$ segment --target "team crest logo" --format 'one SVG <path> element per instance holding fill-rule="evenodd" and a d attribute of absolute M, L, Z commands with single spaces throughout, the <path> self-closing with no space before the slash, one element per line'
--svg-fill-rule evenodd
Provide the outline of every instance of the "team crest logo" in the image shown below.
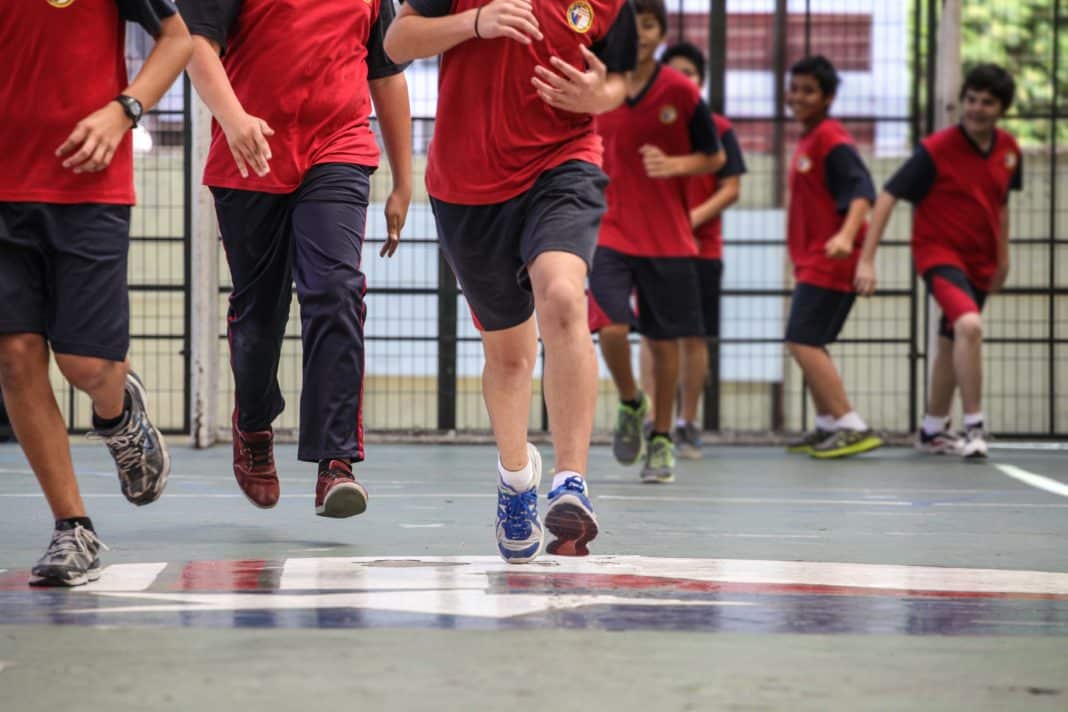
<path fill-rule="evenodd" d="M 803 155 L 798 159 L 797 168 L 800 173 L 807 173 L 811 170 L 812 166 L 812 161 L 807 155 Z"/>
<path fill-rule="evenodd" d="M 1007 169 L 1012 170 L 1016 168 L 1018 161 L 1018 156 L 1014 153 L 1011 152 L 1006 154 L 1005 159 L 1005 165 Z"/>
<path fill-rule="evenodd" d="M 584 0 L 577 0 L 568 7 L 566 14 L 566 18 L 569 25 L 574 31 L 583 34 L 589 31 L 592 26 L 594 18 L 594 14 L 592 6 Z"/>
<path fill-rule="evenodd" d="M 68 7 L 73 4 L 75 0 L 47 0 L 48 4 L 54 7 L 59 8 L 64 8 Z"/>
<path fill-rule="evenodd" d="M 672 105 L 666 105 L 659 111 L 659 120 L 664 124 L 672 124 L 677 120 L 678 116 L 677 109 Z"/>

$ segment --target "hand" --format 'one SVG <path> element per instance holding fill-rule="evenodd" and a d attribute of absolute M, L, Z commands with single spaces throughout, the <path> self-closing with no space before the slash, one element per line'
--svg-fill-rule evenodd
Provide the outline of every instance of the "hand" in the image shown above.
<path fill-rule="evenodd" d="M 526 45 L 531 44 L 533 38 L 539 40 L 544 39 L 533 11 L 531 0 L 494 0 L 488 4 L 481 7 L 481 11 L 476 14 L 477 22 L 474 28 L 477 37 L 484 39 L 509 38 Z"/>
<path fill-rule="evenodd" d="M 873 261 L 864 260 L 860 260 L 857 265 L 854 278 L 854 286 L 858 294 L 867 297 L 875 293 L 877 282 L 875 267 Z"/>
<path fill-rule="evenodd" d="M 598 114 L 613 108 L 607 87 L 607 69 L 603 62 L 584 46 L 579 46 L 589 68 L 584 72 L 577 69 L 556 55 L 549 60 L 556 71 L 540 65 L 535 67 L 535 75 L 531 80 L 542 100 L 555 108 L 574 113 L 585 114 Z"/>
<path fill-rule="evenodd" d="M 826 256 L 831 259 L 844 259 L 848 257 L 852 254 L 855 240 L 841 233 L 837 233 L 828 240 L 825 244 L 824 251 Z"/>
<path fill-rule="evenodd" d="M 1009 271 L 1009 266 L 1006 262 L 1005 264 L 999 264 L 996 269 L 991 282 L 991 292 L 998 292 L 1002 290 L 1007 279 Z"/>
<path fill-rule="evenodd" d="M 666 154 L 658 147 L 650 144 L 640 146 L 639 151 L 642 155 L 643 165 L 647 175 L 652 178 L 668 178 L 676 175 L 673 163 L 672 158 Z"/>
<path fill-rule="evenodd" d="M 387 199 L 384 211 L 387 225 L 387 238 L 379 253 L 380 257 L 392 257 L 399 246 L 402 230 L 405 224 L 411 198 L 411 189 L 405 189 L 394 187 L 393 191 Z"/>
<path fill-rule="evenodd" d="M 274 131 L 263 119 L 244 113 L 233 122 L 220 123 L 239 172 L 243 179 L 249 177 L 249 166 L 260 178 L 270 171 L 268 162 L 272 157 L 271 151 L 267 138 L 274 135 Z"/>
<path fill-rule="evenodd" d="M 132 122 L 118 102 L 113 101 L 80 121 L 55 153 L 57 157 L 68 156 L 61 165 L 65 168 L 72 169 L 75 174 L 101 171 L 107 168 L 125 134 L 132 126 Z"/>

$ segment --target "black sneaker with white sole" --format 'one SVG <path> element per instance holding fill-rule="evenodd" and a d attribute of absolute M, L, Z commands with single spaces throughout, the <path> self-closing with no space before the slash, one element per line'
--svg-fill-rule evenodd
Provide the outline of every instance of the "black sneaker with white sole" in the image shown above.
<path fill-rule="evenodd" d="M 163 492 L 170 469 L 169 456 L 165 442 L 160 432 L 150 421 L 147 410 L 147 394 L 141 379 L 131 370 L 126 378 L 126 392 L 129 397 L 129 407 L 119 425 L 109 431 L 94 431 L 92 435 L 102 438 L 115 460 L 122 493 L 130 503 L 140 506 L 155 502 Z"/>
<path fill-rule="evenodd" d="M 69 587 L 83 585 L 100 578 L 100 564 L 98 556 L 100 549 L 107 549 L 93 531 L 79 524 L 68 527 L 57 528 L 54 532 L 48 549 L 32 569 L 29 584 L 33 586 L 48 586 Z"/>

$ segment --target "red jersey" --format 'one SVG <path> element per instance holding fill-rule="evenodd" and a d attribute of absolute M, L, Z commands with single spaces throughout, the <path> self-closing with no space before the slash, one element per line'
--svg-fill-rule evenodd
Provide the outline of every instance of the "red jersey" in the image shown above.
<path fill-rule="evenodd" d="M 933 267 L 942 265 L 959 267 L 980 290 L 989 291 L 997 265 L 997 250 L 1001 229 L 1001 215 L 1011 189 L 1022 188 L 1020 150 L 1014 138 L 1005 131 L 997 129 L 989 152 L 982 151 L 958 125 L 925 137 L 918 152 L 888 184 L 887 188 L 892 194 L 912 200 L 916 205 L 912 237 L 912 250 L 917 270 L 922 274 Z"/>
<path fill-rule="evenodd" d="M 541 173 L 574 159 L 601 165 L 603 149 L 590 115 L 570 113 L 550 106 L 540 98 L 531 82 L 536 65 L 551 68 L 550 58 L 556 56 L 585 71 L 586 63 L 579 48 L 582 44 L 601 57 L 611 73 L 632 69 L 636 55 L 633 10 L 625 0 L 574 0 L 570 2 L 534 2 L 533 11 L 544 39 L 525 45 L 507 38 L 466 40 L 442 54 L 434 138 L 430 143 L 425 183 L 431 197 L 455 204 L 480 205 L 504 202 L 528 190 Z M 409 5 L 421 15 L 431 17 L 461 13 L 484 4 L 484 0 L 409 0 Z"/>
<path fill-rule="evenodd" d="M 852 255 L 844 259 L 832 260 L 826 256 L 824 250 L 827 241 L 840 230 L 852 201 L 858 198 L 874 201 L 874 188 L 870 175 L 857 153 L 853 139 L 844 127 L 836 120 L 826 118 L 801 137 L 791 160 L 789 179 L 790 192 L 788 214 L 787 243 L 796 281 L 834 290 L 852 292 L 854 275 L 867 225 L 858 230 Z"/>
<path fill-rule="evenodd" d="M 647 176 L 639 148 L 647 144 L 656 146 L 669 156 L 685 155 L 697 152 L 714 153 L 720 149 L 710 112 L 702 101 L 698 89 L 686 76 L 666 65 L 659 65 L 648 84 L 637 97 L 627 99 L 622 106 L 598 117 L 597 127 L 605 142 L 604 170 L 611 180 L 606 191 L 607 210 L 602 220 L 598 244 L 628 255 L 647 257 L 691 257 L 697 255 L 697 244 L 691 227 L 687 194 L 689 177 L 653 178 Z"/>
<path fill-rule="evenodd" d="M 309 3 L 298 0 L 182 0 L 181 6 L 192 33 L 214 39 L 224 50 L 222 61 L 234 91 L 245 111 L 266 121 L 276 134 L 268 139 L 271 149 L 270 172 L 262 178 L 251 172 L 248 178 L 241 178 L 221 127 L 213 121 L 212 141 L 204 173 L 205 185 L 271 193 L 294 192 L 310 167 L 328 162 L 377 167 L 380 154 L 370 121 L 371 103 L 368 79 L 388 76 L 404 69 L 391 63 L 381 50 L 381 41 L 392 15 L 391 0 L 318 0 Z"/>
<path fill-rule="evenodd" d="M 132 138 L 129 132 L 123 137 L 108 168 L 98 172 L 77 174 L 61 166 L 66 157 L 56 157 L 55 150 L 65 141 L 80 120 L 109 103 L 128 86 L 125 59 L 125 21 L 116 0 L 78 0 L 68 3 L 39 0 L 8 0 L 0 11 L 0 108 L 0 151 L 5 167 L 0 173 L 0 201 L 17 202 L 133 204 L 135 200 L 133 181 Z"/>
<path fill-rule="evenodd" d="M 740 175 L 746 173 L 746 167 L 741 149 L 733 130 L 732 124 L 726 117 L 713 113 L 712 118 L 726 157 L 726 162 L 721 170 L 715 174 L 690 177 L 687 181 L 687 194 L 688 206 L 691 211 L 706 201 L 719 189 L 720 181 L 726 178 Z M 693 230 L 698 244 L 698 257 L 702 259 L 722 259 L 723 248 L 722 215 L 718 215 Z"/>

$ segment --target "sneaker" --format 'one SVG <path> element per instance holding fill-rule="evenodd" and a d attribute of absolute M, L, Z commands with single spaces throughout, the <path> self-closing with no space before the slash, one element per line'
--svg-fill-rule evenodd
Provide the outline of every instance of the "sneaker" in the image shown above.
<path fill-rule="evenodd" d="M 125 390 L 129 398 L 130 406 L 122 422 L 110 431 L 92 431 L 89 435 L 103 439 L 116 463 L 121 490 L 126 499 L 135 505 L 142 506 L 156 501 L 165 487 L 170 468 L 169 456 L 165 442 L 159 430 L 150 422 L 147 411 L 147 393 L 141 380 L 133 371 L 129 371 L 126 378 Z"/>
<path fill-rule="evenodd" d="M 812 447 L 810 456 L 819 459 L 828 459 L 845 457 L 855 455 L 875 449 L 884 445 L 883 440 L 870 429 L 863 431 L 842 429 L 833 433 L 823 441 Z"/>
<path fill-rule="evenodd" d="M 915 449 L 923 453 L 939 455 L 946 454 L 960 454 L 963 444 L 962 438 L 957 434 L 947 429 L 929 436 L 921 427 L 918 432 L 914 445 Z"/>
<path fill-rule="evenodd" d="M 351 465 L 341 460 L 331 460 L 327 469 L 319 473 L 316 488 L 315 509 L 316 515 L 333 518 L 345 518 L 361 514 L 366 510 L 368 499 L 367 491 L 353 476 Z"/>
<path fill-rule="evenodd" d="M 262 431 L 241 431 L 238 427 L 238 413 L 236 408 L 232 415 L 233 467 L 234 476 L 240 489 L 251 503 L 260 508 L 270 508 L 276 505 L 280 496 L 280 488 L 277 471 L 273 457 L 273 430 L 269 428 Z"/>
<path fill-rule="evenodd" d="M 100 578 L 100 563 L 98 557 L 100 549 L 107 549 L 92 530 L 77 524 L 70 528 L 54 530 L 49 547 L 32 569 L 28 583 L 33 586 L 62 586 L 69 587 L 82 585 Z"/>
<path fill-rule="evenodd" d="M 811 454 L 814 447 L 828 439 L 834 432 L 816 428 L 815 430 L 804 433 L 798 438 L 788 442 L 786 446 L 787 452 L 796 453 Z"/>
<path fill-rule="evenodd" d="M 618 462 L 623 465 L 631 465 L 638 461 L 645 449 L 645 440 L 642 436 L 643 421 L 651 406 L 649 398 L 645 394 L 641 394 L 641 404 L 637 409 L 620 402 L 618 406 L 617 422 L 613 437 L 613 453 Z"/>
<path fill-rule="evenodd" d="M 643 483 L 669 483 L 674 481 L 675 457 L 675 448 L 670 439 L 662 435 L 653 437 L 649 442 L 646 460 L 641 472 L 640 478 Z"/>
<path fill-rule="evenodd" d="M 688 422 L 684 425 L 676 426 L 673 438 L 676 446 L 678 457 L 690 460 L 697 460 L 703 458 L 701 438 L 701 431 L 695 423 Z"/>
<path fill-rule="evenodd" d="M 551 491 L 548 496 L 549 507 L 545 519 L 545 527 L 557 538 L 546 547 L 549 554 L 565 556 L 587 556 L 589 552 L 587 544 L 598 535 L 597 519 L 588 496 L 585 480 L 581 477 L 572 476 L 566 478 L 562 484 Z"/>
<path fill-rule="evenodd" d="M 974 426 L 970 427 L 965 431 L 963 440 L 959 451 L 963 458 L 967 460 L 982 460 L 987 458 L 988 454 L 988 448 L 986 440 L 986 434 L 981 424 Z"/>
<path fill-rule="evenodd" d="M 542 527 L 537 515 L 537 500 L 542 468 L 540 455 L 534 445 L 527 443 L 528 453 L 535 481 L 527 491 L 519 492 L 508 485 L 498 476 L 498 496 L 496 536 L 499 553 L 506 562 L 518 564 L 532 561 L 540 552 L 544 536 Z"/>

